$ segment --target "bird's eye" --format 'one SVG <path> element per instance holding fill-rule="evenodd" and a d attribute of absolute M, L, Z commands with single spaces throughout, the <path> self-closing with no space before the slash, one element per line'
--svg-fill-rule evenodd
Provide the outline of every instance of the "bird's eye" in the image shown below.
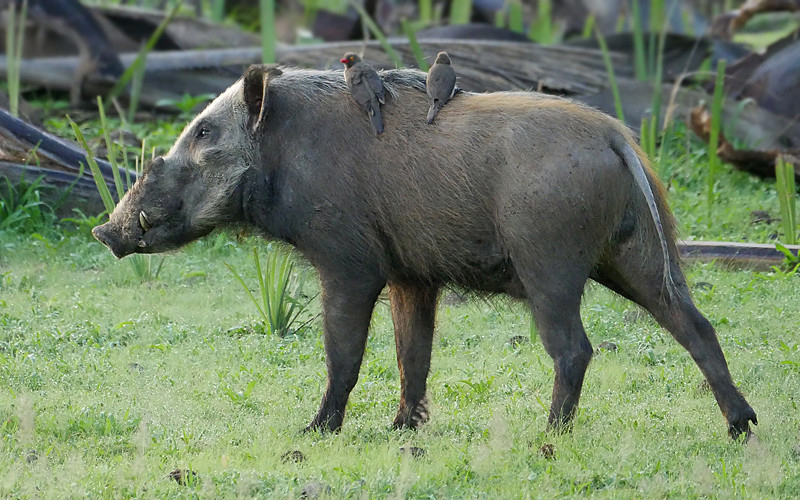
<path fill-rule="evenodd" d="M 211 132 L 208 128 L 205 127 L 201 127 L 197 132 L 196 134 L 196 138 L 199 139 L 209 136 Z"/>
<path fill-rule="evenodd" d="M 354 57 L 352 56 L 351 55 L 349 59 L 351 62 L 354 61 Z"/>

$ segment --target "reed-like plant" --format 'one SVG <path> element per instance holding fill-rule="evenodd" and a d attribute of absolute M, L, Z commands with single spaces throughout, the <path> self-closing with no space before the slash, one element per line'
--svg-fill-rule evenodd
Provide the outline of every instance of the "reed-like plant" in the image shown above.
<path fill-rule="evenodd" d="M 260 31 L 262 46 L 262 62 L 266 64 L 271 64 L 276 62 L 276 49 L 275 10 L 275 0 L 259 0 L 260 12 Z"/>
<path fill-rule="evenodd" d="M 9 101 L 9 111 L 14 117 L 18 116 L 19 110 L 20 88 L 20 64 L 22 56 L 22 50 L 25 28 L 25 20 L 27 16 L 27 6 L 28 0 L 23 0 L 18 14 L 17 6 L 16 2 L 11 2 L 6 27 L 6 57 L 7 65 L 6 72 Z"/>
<path fill-rule="evenodd" d="M 554 38 L 554 34 L 552 14 L 552 4 L 551 0 L 539 0 L 537 7 L 537 18 L 531 23 L 528 34 L 528 37 L 538 43 L 543 44 L 551 44 L 555 42 Z"/>
<path fill-rule="evenodd" d="M 508 2 L 508 26 L 510 30 L 519 33 L 524 33 L 524 25 L 522 4 L 517 0 L 512 0 Z"/>
<path fill-rule="evenodd" d="M 165 30 L 179 10 L 182 5 L 184 0 L 178 0 L 178 2 L 157 27 L 147 41 L 142 47 L 133 62 L 123 73 L 109 92 L 106 98 L 106 102 L 111 102 L 119 96 L 132 81 L 136 75 L 138 82 L 132 86 L 131 93 L 131 103 L 138 103 L 140 95 L 146 60 L 147 56 L 153 49 Z M 128 115 L 132 118 L 136 110 L 135 106 L 130 106 Z"/>
<path fill-rule="evenodd" d="M 419 69 L 426 72 L 429 70 L 429 66 L 426 60 L 423 52 L 416 37 L 414 29 L 410 22 L 404 18 L 401 22 L 403 30 L 409 41 L 409 45 L 417 63 Z"/>
<path fill-rule="evenodd" d="M 785 160 L 781 155 L 776 160 L 776 184 L 779 200 L 781 219 L 781 223 L 784 236 L 784 242 L 789 245 L 793 245 L 797 244 L 797 226 L 796 201 L 795 169 L 793 165 Z"/>
<path fill-rule="evenodd" d="M 454 25 L 469 23 L 471 19 L 472 7 L 472 0 L 452 0 L 449 15 L 449 24 Z"/>
<path fill-rule="evenodd" d="M 418 4 L 420 16 L 420 21 L 427 25 L 431 23 L 433 19 L 433 4 L 432 0 L 419 0 Z"/>
<path fill-rule="evenodd" d="M 266 262 L 266 268 L 262 269 L 257 249 L 253 248 L 254 269 L 257 276 L 257 281 L 259 296 L 254 295 L 241 275 L 232 265 L 224 263 L 244 290 L 256 308 L 263 321 L 267 333 L 283 337 L 301 329 L 302 325 L 294 330 L 293 328 L 299 316 L 308 306 L 310 299 L 303 300 L 303 287 L 305 283 L 305 273 L 296 274 L 291 255 L 282 249 L 273 246 L 268 254 Z"/>
<path fill-rule="evenodd" d="M 721 121 L 722 107 L 724 99 L 724 92 L 723 92 L 726 61 L 722 59 L 718 62 L 711 109 L 711 120 L 708 150 L 709 164 L 707 176 L 707 194 L 708 226 L 712 228 L 713 222 L 713 209 L 715 197 L 715 189 L 716 177 L 719 167 L 718 148 L 721 125 Z"/>
<path fill-rule="evenodd" d="M 587 39 L 591 37 L 594 30 L 595 21 L 595 17 L 594 13 L 590 13 L 585 19 L 583 28 L 582 33 L 582 38 Z"/>
<path fill-rule="evenodd" d="M 607 44 L 603 35 L 599 28 L 595 28 L 595 35 L 601 50 L 602 56 L 607 72 L 612 93 L 614 99 L 615 109 L 617 117 L 620 121 L 624 122 L 624 115 L 622 103 L 609 50 Z"/>
<path fill-rule="evenodd" d="M 383 49 L 393 62 L 398 68 L 403 66 L 403 62 L 402 58 L 389 43 L 387 38 L 377 24 L 360 4 L 354 0 L 350 0 L 352 6 L 359 14 L 364 24 L 378 41 Z"/>
<path fill-rule="evenodd" d="M 210 14 L 209 16 L 212 21 L 216 23 L 222 23 L 224 19 L 225 15 L 225 0 L 210 0 Z"/>

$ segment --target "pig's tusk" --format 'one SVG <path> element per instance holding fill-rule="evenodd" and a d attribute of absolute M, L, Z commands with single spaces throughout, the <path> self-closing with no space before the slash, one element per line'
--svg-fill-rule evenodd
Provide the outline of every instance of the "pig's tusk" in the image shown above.
<path fill-rule="evenodd" d="M 142 239 L 141 238 L 138 242 L 138 247 L 143 248 L 147 246 L 146 242 Z"/>
<path fill-rule="evenodd" d="M 148 220 L 147 219 L 146 213 L 144 211 L 140 211 L 139 216 L 139 221 L 143 231 L 148 231 L 151 227 Z M 144 245 L 139 245 L 142 246 Z"/>

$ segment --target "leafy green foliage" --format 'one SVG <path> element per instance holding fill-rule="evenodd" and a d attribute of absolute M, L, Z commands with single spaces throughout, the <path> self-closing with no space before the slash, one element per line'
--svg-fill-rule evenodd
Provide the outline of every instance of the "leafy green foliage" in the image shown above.
<path fill-rule="evenodd" d="M 252 293 L 242 277 L 231 264 L 225 263 L 227 267 L 241 285 L 257 309 L 269 334 L 283 337 L 293 332 L 292 328 L 298 317 L 307 307 L 308 301 L 302 302 L 305 277 L 301 272 L 298 276 L 294 272 L 294 264 L 289 254 L 277 248 L 273 248 L 268 255 L 264 272 L 263 273 L 258 254 L 257 249 L 253 247 L 253 260 L 260 295 L 258 299 Z"/>
<path fill-rule="evenodd" d="M 6 231 L 33 232 L 54 224 L 55 216 L 51 207 L 41 199 L 42 177 L 40 177 L 29 183 L 23 180 L 14 186 L 8 178 L 3 178 L 4 182 L 0 183 L 0 231 Z"/>

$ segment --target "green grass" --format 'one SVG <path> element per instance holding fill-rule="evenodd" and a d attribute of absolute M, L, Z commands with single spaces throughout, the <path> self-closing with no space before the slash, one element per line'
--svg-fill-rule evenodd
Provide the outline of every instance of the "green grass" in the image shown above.
<path fill-rule="evenodd" d="M 169 259 L 159 284 L 140 284 L 99 244 L 83 236 L 72 237 L 55 253 L 40 242 L 6 234 L 0 241 L 3 251 L 0 316 L 0 371 L 6 389 L 0 396 L 0 495 L 183 497 L 193 492 L 202 496 L 292 497 L 309 479 L 330 483 L 336 496 L 473 498 L 594 494 L 627 498 L 712 495 L 790 498 L 800 493 L 800 466 L 796 386 L 800 387 L 799 319 L 795 310 L 800 281 L 767 274 L 723 271 L 707 264 L 688 269 L 690 282 L 710 282 L 714 288 L 694 291 L 698 303 L 717 328 L 735 378 L 759 413 L 758 442 L 744 447 L 730 442 L 720 413 L 689 355 L 649 318 L 626 324 L 632 305 L 595 285 L 588 289 L 583 308 L 584 323 L 594 344 L 612 340 L 620 350 L 597 355 L 589 370 L 580 411 L 571 435 L 543 435 L 552 381 L 552 364 L 538 341 L 515 350 L 506 343 L 511 336 L 528 332 L 528 315 L 521 306 L 501 300 L 440 307 L 429 394 L 432 401 L 432 420 L 417 433 L 388 430 L 398 401 L 398 375 L 388 306 L 377 305 L 369 345 L 342 434 L 331 436 L 298 433 L 313 415 L 326 380 L 319 320 L 304 337 L 262 336 L 250 327 L 256 316 L 222 260 L 246 267 L 252 242 L 236 243 L 223 235 L 197 243 Z M 165 478 L 177 467 L 198 471 L 200 483 L 188 490 Z M 424 448 L 428 455 L 420 461 L 405 460 L 396 450 L 407 442 Z M 303 464 L 282 463 L 279 456 L 297 448 L 308 458 Z M 556 462 L 547 461 L 536 451 L 544 442 L 556 446 Z M 24 458 L 32 449 L 39 458 L 29 465 Z"/>

